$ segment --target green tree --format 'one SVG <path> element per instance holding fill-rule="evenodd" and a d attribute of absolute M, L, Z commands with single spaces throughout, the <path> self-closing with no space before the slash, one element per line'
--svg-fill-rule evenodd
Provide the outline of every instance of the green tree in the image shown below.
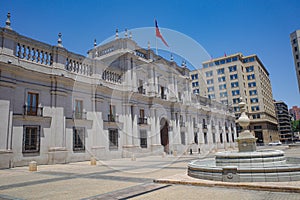
<path fill-rule="evenodd" d="M 294 120 L 296 121 L 292 121 L 292 131 L 295 132 L 299 132 L 300 130 L 300 120 Z"/>

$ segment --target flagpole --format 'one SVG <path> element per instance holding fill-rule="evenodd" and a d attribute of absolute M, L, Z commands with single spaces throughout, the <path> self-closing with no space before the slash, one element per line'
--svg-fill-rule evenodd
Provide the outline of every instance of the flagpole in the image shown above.
<path fill-rule="evenodd" d="M 155 43 L 156 41 L 156 55 L 158 55 L 157 42 L 157 37 L 155 37 L 156 39 Z"/>

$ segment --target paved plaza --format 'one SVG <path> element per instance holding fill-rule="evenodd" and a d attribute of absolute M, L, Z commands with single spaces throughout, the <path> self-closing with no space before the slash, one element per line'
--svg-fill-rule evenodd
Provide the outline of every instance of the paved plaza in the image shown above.
<path fill-rule="evenodd" d="M 192 184 L 184 185 L 187 183 L 177 184 L 164 183 L 164 184 L 152 182 L 167 177 L 185 176 L 187 169 L 187 163 L 192 160 L 199 158 L 198 154 L 193 155 L 169 156 L 153 156 L 138 158 L 134 161 L 130 159 L 118 159 L 106 161 L 98 161 L 96 166 L 91 166 L 89 161 L 65 164 L 47 165 L 38 165 L 38 172 L 29 172 L 27 167 L 18 167 L 10 169 L 0 170 L 0 199 L 103 199 L 232 199 L 300 199 L 300 182 L 296 182 L 291 185 L 297 189 L 293 192 L 283 192 L 278 189 L 274 191 L 267 191 L 259 189 L 258 186 L 264 184 L 256 184 L 257 188 L 240 187 L 208 185 L 203 184 L 196 186 Z M 287 156 L 299 156 L 299 148 L 289 149 L 285 146 L 279 147 L 271 147 L 285 150 Z M 213 156 L 213 155 L 200 156 L 201 159 Z M 290 183 L 282 184 L 285 185 Z"/>

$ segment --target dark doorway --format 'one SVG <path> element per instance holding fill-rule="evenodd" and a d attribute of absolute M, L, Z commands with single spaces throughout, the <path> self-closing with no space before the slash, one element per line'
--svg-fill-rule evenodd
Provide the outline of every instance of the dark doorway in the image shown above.
<path fill-rule="evenodd" d="M 167 120 L 164 118 L 162 118 L 160 122 L 160 130 L 161 142 L 161 146 L 162 144 L 164 148 L 164 152 L 169 153 L 169 137 L 168 132 L 169 126 Z"/>
<path fill-rule="evenodd" d="M 256 143 L 258 144 L 256 145 L 260 145 L 260 146 L 264 144 L 263 135 L 264 134 L 260 131 L 255 131 L 255 136 L 257 139 Z"/>

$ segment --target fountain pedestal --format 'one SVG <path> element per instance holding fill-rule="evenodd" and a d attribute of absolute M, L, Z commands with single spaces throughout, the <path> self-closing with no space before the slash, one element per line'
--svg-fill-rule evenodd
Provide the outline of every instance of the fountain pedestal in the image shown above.
<path fill-rule="evenodd" d="M 252 152 L 256 151 L 256 142 L 257 138 L 256 138 L 250 133 L 251 132 L 247 130 L 243 132 L 242 132 L 238 138 L 237 139 L 239 152 Z"/>
<path fill-rule="evenodd" d="M 240 117 L 238 120 L 238 122 L 243 129 L 244 131 L 240 133 L 239 137 L 237 139 L 239 152 L 252 152 L 256 151 L 256 142 L 257 138 L 255 138 L 247 128 L 249 126 L 250 122 L 250 120 L 246 114 L 246 105 L 244 102 L 240 102 L 239 105 L 241 112 L 242 112 Z"/>

